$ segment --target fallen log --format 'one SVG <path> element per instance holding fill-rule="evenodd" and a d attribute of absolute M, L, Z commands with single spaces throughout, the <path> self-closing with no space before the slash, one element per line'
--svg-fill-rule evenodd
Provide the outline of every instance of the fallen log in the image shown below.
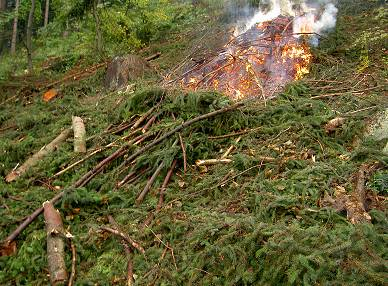
<path fill-rule="evenodd" d="M 51 285 L 64 285 L 68 278 L 66 269 L 64 248 L 65 244 L 63 240 L 64 236 L 64 229 L 59 211 L 55 209 L 52 203 L 46 201 L 43 205 L 44 211 L 44 215 L 46 224 L 47 244 L 47 253 L 48 265 L 50 277 Z"/>
<path fill-rule="evenodd" d="M 31 157 L 21 166 L 17 169 L 10 172 L 5 178 L 6 182 L 11 182 L 15 180 L 27 172 L 30 168 L 34 166 L 45 157 L 56 150 L 70 135 L 71 133 L 71 129 L 65 129 L 65 130 L 61 132 L 61 134 L 57 136 L 54 140 L 47 145 L 45 146 L 36 153 Z"/>
<path fill-rule="evenodd" d="M 86 132 L 84 123 L 82 119 L 82 118 L 76 116 L 72 116 L 72 124 L 74 135 L 74 152 L 77 153 L 86 153 Z"/>
<path fill-rule="evenodd" d="M 244 102 L 239 102 L 233 105 L 205 114 L 199 116 L 183 123 L 177 127 L 171 130 L 149 144 L 139 149 L 125 160 L 125 163 L 129 163 L 139 156 L 183 129 L 197 122 L 225 113 L 235 110 L 244 105 Z M 104 169 L 107 164 L 126 153 L 128 148 L 132 143 L 128 143 L 119 149 L 102 161 L 90 171 L 85 174 L 69 188 L 54 196 L 50 201 L 53 205 L 62 199 L 65 193 L 72 191 L 76 188 L 83 186 Z M 4 240 L 3 244 L 7 245 L 13 241 L 23 230 L 43 212 L 43 207 L 37 209 L 30 215 Z M 130 142 L 134 142 L 135 139 Z"/>

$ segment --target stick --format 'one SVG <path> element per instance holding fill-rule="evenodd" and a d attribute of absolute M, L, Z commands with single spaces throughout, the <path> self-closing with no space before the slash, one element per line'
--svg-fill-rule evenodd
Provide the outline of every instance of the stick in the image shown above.
<path fill-rule="evenodd" d="M 127 256 L 127 286 L 131 286 L 134 285 L 133 270 L 133 265 L 131 257 L 131 251 L 125 239 L 120 236 L 121 240 L 121 243 L 123 246 Z M 112 216 L 110 215 L 109 214 L 108 219 L 109 221 L 112 226 L 118 230 L 119 230 L 119 226 Z"/>
<path fill-rule="evenodd" d="M 145 58 L 146 61 L 151 61 L 160 57 L 161 56 L 161 52 L 158 52 L 154 54 Z"/>
<path fill-rule="evenodd" d="M 162 162 L 158 167 L 152 176 L 147 183 L 143 190 L 140 194 L 136 200 L 136 204 L 140 204 L 148 193 L 151 187 L 162 170 L 164 166 L 164 162 Z"/>
<path fill-rule="evenodd" d="M 43 205 L 44 211 L 44 215 L 46 224 L 47 240 L 47 251 L 48 265 L 50 276 L 50 280 L 52 285 L 63 284 L 68 278 L 66 269 L 64 248 L 64 244 L 63 237 L 60 235 L 64 234 L 64 230 L 60 214 L 54 207 L 52 203 L 46 201 Z"/>
<path fill-rule="evenodd" d="M 52 141 L 47 145 L 45 146 L 31 157 L 21 166 L 18 169 L 11 172 L 6 176 L 6 182 L 11 182 L 15 180 L 27 172 L 30 168 L 34 166 L 45 157 L 56 150 L 59 146 L 61 144 L 69 137 L 71 133 L 71 129 L 66 129 Z"/>
<path fill-rule="evenodd" d="M 131 128 L 132 130 L 138 128 L 152 113 L 159 105 L 157 105 L 153 107 L 141 116 L 134 124 Z"/>
<path fill-rule="evenodd" d="M 207 160 L 197 160 L 195 164 L 198 166 L 206 166 L 220 164 L 227 164 L 232 162 L 232 160 L 230 159 L 211 159 Z"/>
<path fill-rule="evenodd" d="M 162 113 L 158 113 L 158 114 L 153 115 L 151 118 L 145 125 L 142 129 L 142 133 L 145 133 L 152 125 L 155 122 L 156 118 Z"/>
<path fill-rule="evenodd" d="M 72 240 L 70 238 L 70 245 L 72 253 L 72 259 L 71 272 L 68 284 L 68 286 L 73 286 L 74 284 L 76 272 L 76 249 L 74 244 Z"/>
<path fill-rule="evenodd" d="M 233 105 L 205 114 L 199 116 L 183 123 L 177 127 L 161 136 L 156 140 L 140 149 L 126 159 L 125 163 L 131 162 L 140 155 L 145 152 L 149 150 L 166 139 L 170 137 L 177 132 L 199 121 L 213 117 L 227 112 L 232 111 L 244 105 L 244 102 L 240 102 Z M 127 148 L 131 145 L 129 143 L 119 149 L 101 162 L 90 171 L 85 174 L 67 190 L 69 192 L 77 188 L 85 185 L 87 180 L 91 177 L 93 177 L 98 173 L 102 171 L 106 165 L 115 159 L 125 154 Z M 11 242 L 33 221 L 42 213 L 43 209 L 42 207 L 37 209 L 22 223 L 5 239 L 4 243 L 7 244 Z M 54 204 L 58 202 L 64 195 L 66 191 L 62 191 L 64 192 L 59 193 L 49 201 Z"/>
<path fill-rule="evenodd" d="M 181 133 L 178 133 L 181 147 L 182 151 L 183 158 L 184 164 L 184 174 L 186 174 L 187 168 L 187 161 L 186 150 L 183 140 Z"/>
<path fill-rule="evenodd" d="M 156 212 L 159 212 L 163 204 L 164 200 L 164 194 L 167 188 L 169 182 L 172 176 L 172 175 L 177 163 L 177 160 L 175 159 L 172 164 L 165 178 L 161 188 L 160 191 L 158 204 L 156 210 Z"/>
<path fill-rule="evenodd" d="M 228 149 L 221 157 L 221 159 L 226 159 L 235 148 L 235 145 L 231 145 Z M 236 143 L 237 143 L 241 140 L 241 136 L 237 138 L 235 142 Z"/>
<path fill-rule="evenodd" d="M 85 153 L 86 151 L 86 132 L 84 123 L 82 119 L 82 118 L 76 116 L 72 116 L 72 125 L 74 133 L 74 152 L 77 153 Z"/>
<path fill-rule="evenodd" d="M 99 227 L 103 230 L 111 233 L 122 238 L 134 248 L 136 249 L 143 254 L 145 253 L 145 251 L 143 247 L 138 243 L 130 238 L 129 236 L 118 230 L 110 228 L 111 227 L 101 226 L 103 227 Z"/>

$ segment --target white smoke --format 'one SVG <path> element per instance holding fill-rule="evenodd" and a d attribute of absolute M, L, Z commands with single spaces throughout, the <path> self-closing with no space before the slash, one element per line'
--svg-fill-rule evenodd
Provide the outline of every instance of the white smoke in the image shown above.
<path fill-rule="evenodd" d="M 318 45 L 318 38 L 317 36 L 335 27 L 338 10 L 335 6 L 335 0 L 318 0 L 314 1 L 310 0 L 267 0 L 261 2 L 257 12 L 249 19 L 243 23 L 238 23 L 235 31 L 235 35 L 241 34 L 252 28 L 256 24 L 272 20 L 281 15 L 294 17 L 293 22 L 293 32 L 296 34 L 301 34 L 306 33 L 311 34 L 312 45 Z"/>

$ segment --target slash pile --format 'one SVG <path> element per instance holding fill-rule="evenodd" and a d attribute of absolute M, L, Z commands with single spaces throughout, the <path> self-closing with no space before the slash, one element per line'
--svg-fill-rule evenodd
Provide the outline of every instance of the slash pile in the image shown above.
<path fill-rule="evenodd" d="M 237 100 L 247 97 L 260 97 L 264 99 L 269 98 L 282 89 L 290 81 L 301 78 L 304 74 L 308 73 L 312 57 L 308 46 L 300 35 L 293 32 L 293 17 L 280 16 L 273 20 L 257 24 L 247 31 L 232 39 L 213 57 L 197 62 L 186 70 L 181 80 L 182 86 L 193 90 L 206 89 L 217 90 Z"/>

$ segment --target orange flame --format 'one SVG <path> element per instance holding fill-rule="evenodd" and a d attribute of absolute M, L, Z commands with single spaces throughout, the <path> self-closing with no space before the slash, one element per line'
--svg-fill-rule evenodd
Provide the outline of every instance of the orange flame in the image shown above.
<path fill-rule="evenodd" d="M 301 38 L 295 36 L 291 18 L 280 16 L 271 22 L 259 23 L 245 33 L 235 38 L 225 45 L 223 51 L 209 61 L 191 69 L 181 82 L 183 86 L 193 90 L 204 89 L 214 89 L 226 94 L 233 99 L 238 100 L 248 97 L 270 97 L 290 81 L 300 79 L 309 72 L 309 66 L 312 60 L 312 55 L 309 48 Z M 310 31 L 310 20 L 301 26 L 303 31 Z"/>

